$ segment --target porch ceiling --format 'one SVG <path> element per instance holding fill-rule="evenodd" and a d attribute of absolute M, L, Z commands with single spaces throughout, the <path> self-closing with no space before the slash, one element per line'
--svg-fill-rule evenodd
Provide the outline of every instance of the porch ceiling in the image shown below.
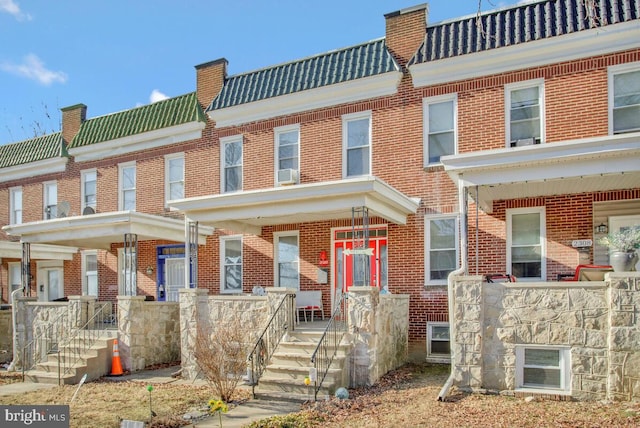
<path fill-rule="evenodd" d="M 58 245 L 37 244 L 31 246 L 30 253 L 32 260 L 72 260 L 74 254 L 78 251 L 77 247 L 62 246 Z M 20 242 L 0 241 L 0 258 L 22 259 L 22 246 Z"/>
<path fill-rule="evenodd" d="M 17 225 L 7 225 L 2 229 L 10 235 L 19 236 L 23 242 L 53 244 L 96 249 L 109 249 L 111 244 L 124 241 L 124 234 L 128 233 L 137 234 L 138 241 L 153 240 L 168 240 L 178 242 L 185 242 L 185 222 L 181 220 L 130 211 L 121 211 L 69 217 L 34 222 Z M 207 236 L 213 234 L 213 229 L 203 225 L 199 229 L 198 243 L 204 246 Z"/>
<path fill-rule="evenodd" d="M 442 157 L 442 162 L 445 169 L 454 181 L 461 179 L 465 186 L 478 186 L 478 203 L 483 210 L 491 213 L 493 201 L 520 198 L 635 188 L 640 187 L 640 133 L 626 134 L 559 142 L 515 148 L 509 148 Z M 476 199 L 475 192 L 471 191 L 470 196 Z"/>
<path fill-rule="evenodd" d="M 378 178 L 370 176 L 335 181 L 285 186 L 274 188 L 213 195 L 170 201 L 171 206 L 184 212 L 189 219 L 205 224 L 240 232 L 260 234 L 262 226 L 285 224 L 291 224 L 349 218 L 352 216 L 352 207 L 368 207 L 370 216 L 378 216 L 396 224 L 405 224 L 407 215 L 416 213 L 420 200 L 405 195 Z"/>

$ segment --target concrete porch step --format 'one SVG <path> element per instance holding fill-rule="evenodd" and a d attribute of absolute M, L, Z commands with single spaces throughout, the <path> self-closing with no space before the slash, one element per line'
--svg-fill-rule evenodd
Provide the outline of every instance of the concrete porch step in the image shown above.
<path fill-rule="evenodd" d="M 295 398 L 297 396 L 304 396 L 304 402 L 309 394 L 313 395 L 313 386 L 306 386 L 302 381 L 293 383 L 285 379 L 275 378 L 267 376 L 263 376 L 256 387 L 256 394 L 290 395 Z M 326 379 L 318 394 L 325 395 L 330 395 L 338 388 L 333 384 L 328 384 Z"/>
<path fill-rule="evenodd" d="M 59 384 L 57 369 L 55 373 L 37 370 L 30 370 L 25 372 L 25 381 L 34 383 L 55 384 L 55 385 Z M 74 384 L 79 383 L 81 377 L 76 379 L 77 375 L 76 373 L 70 373 L 65 375 L 61 375 L 60 380 L 60 384 Z"/>

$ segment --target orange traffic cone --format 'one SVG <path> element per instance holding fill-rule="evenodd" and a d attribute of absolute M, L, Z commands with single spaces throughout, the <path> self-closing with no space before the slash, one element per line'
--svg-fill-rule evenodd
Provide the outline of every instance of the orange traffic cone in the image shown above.
<path fill-rule="evenodd" d="M 120 357 L 119 355 L 118 344 L 118 340 L 114 338 L 113 347 L 113 352 L 112 363 L 111 376 L 119 376 L 123 374 Z"/>

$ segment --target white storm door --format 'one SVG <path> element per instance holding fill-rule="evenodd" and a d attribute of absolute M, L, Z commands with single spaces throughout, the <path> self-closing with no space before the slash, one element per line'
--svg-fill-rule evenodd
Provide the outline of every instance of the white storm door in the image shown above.
<path fill-rule="evenodd" d="M 166 301 L 172 301 L 176 302 L 179 301 L 179 289 L 184 288 L 185 276 L 185 263 L 184 258 L 167 258 L 165 261 L 165 270 L 166 292 L 167 294 Z"/>

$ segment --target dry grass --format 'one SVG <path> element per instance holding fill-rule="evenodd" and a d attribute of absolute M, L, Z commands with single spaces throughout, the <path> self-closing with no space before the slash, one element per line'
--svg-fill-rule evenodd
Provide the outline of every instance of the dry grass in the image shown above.
<path fill-rule="evenodd" d="M 640 403 L 618 403 L 535 401 L 528 402 L 520 398 L 491 395 L 466 394 L 453 390 L 446 403 L 435 400 L 448 374 L 448 366 L 410 364 L 389 374 L 373 387 L 350 390 L 350 399 L 342 401 L 335 399 L 310 404 L 301 412 L 254 423 L 252 427 L 326 427 L 330 428 L 345 427 L 475 427 L 640 427 Z M 104 381 L 85 384 L 71 407 L 71 427 L 118 427 L 117 419 L 149 420 L 149 394 L 145 383 Z M 191 385 L 154 385 L 152 396 L 153 409 L 161 419 L 181 415 L 187 410 L 203 406 L 212 396 L 211 388 Z M 65 386 L 21 395 L 0 397 L 0 404 L 68 404 L 77 386 Z M 0 383 L 4 374 L 0 373 Z"/>

